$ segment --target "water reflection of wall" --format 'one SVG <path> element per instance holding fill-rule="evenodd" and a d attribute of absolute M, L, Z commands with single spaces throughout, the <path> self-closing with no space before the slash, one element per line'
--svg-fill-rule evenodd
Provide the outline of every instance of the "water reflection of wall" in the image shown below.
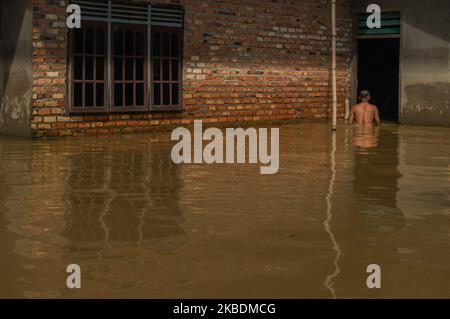
<path fill-rule="evenodd" d="M 71 263 L 78 263 L 82 268 L 85 287 L 97 287 L 90 280 L 109 277 L 100 283 L 110 285 L 132 282 L 136 283 L 143 278 L 139 273 L 144 268 L 132 266 L 136 260 L 153 262 L 158 256 L 143 251 L 171 253 L 187 241 L 181 224 L 184 220 L 179 204 L 179 193 L 182 186 L 178 167 L 170 162 L 170 147 L 166 134 L 152 136 L 148 135 L 110 138 L 106 139 L 92 138 L 46 141 L 19 140 L 2 138 L 0 142 L 0 267 L 1 297 L 60 297 L 75 293 L 65 288 L 66 266 Z M 92 272 L 93 268 L 108 270 L 103 272 Z"/>
<path fill-rule="evenodd" d="M 11 186 L 11 172 L 22 167 L 24 162 L 13 161 L 6 155 L 18 147 L 14 144 L 14 139 L 4 139 L 0 141 L 0 241 L 1 245 L 0 258 L 0 298 L 21 297 L 22 295 L 18 286 L 18 277 L 22 276 L 22 270 L 20 266 L 23 262 L 23 258 L 14 253 L 15 247 L 15 243 L 19 236 L 13 229 L 18 228 L 10 219 L 14 209 L 11 204 L 10 198 L 15 190 Z"/>
<path fill-rule="evenodd" d="M 399 190 L 397 183 L 401 175 L 398 169 L 398 141 L 397 126 L 384 125 L 381 129 L 378 127 L 369 128 L 353 127 L 353 142 L 355 149 L 354 181 L 353 184 L 355 193 L 359 201 L 360 206 L 359 211 L 363 214 L 368 217 L 367 222 L 365 226 L 371 228 L 375 231 L 386 232 L 393 231 L 404 226 L 404 217 L 396 204 L 396 195 Z"/>
<path fill-rule="evenodd" d="M 7 280 L 1 281 L 7 297 L 43 297 L 54 296 L 60 285 L 51 286 L 49 279 L 58 280 L 64 275 L 62 266 L 60 272 L 55 271 L 58 267 L 57 258 L 62 255 L 62 244 L 64 240 L 59 236 L 59 232 L 64 228 L 63 211 L 60 189 L 62 188 L 62 171 L 57 169 L 60 165 L 60 158 L 51 153 L 56 150 L 56 145 L 49 142 L 1 138 L 0 143 L 0 174 L 1 178 L 0 197 L 0 214 L 4 222 L 1 226 L 0 233 L 5 240 L 1 240 L 2 262 L 0 266 L 0 273 L 7 275 Z"/>
<path fill-rule="evenodd" d="M 402 175 L 398 182 L 399 191 L 396 195 L 396 199 L 399 207 L 407 218 L 415 218 L 426 215 L 438 215 L 450 213 L 449 170 L 450 145 L 448 141 L 448 130 L 437 128 L 399 127 L 401 139 L 399 145 L 399 164 L 398 168 Z"/>
<path fill-rule="evenodd" d="M 80 147 L 80 151 L 68 156 L 69 171 L 65 183 L 65 194 L 67 227 L 62 234 L 71 241 L 70 246 L 75 250 L 89 247 L 93 251 L 98 252 L 115 244 L 127 244 L 144 245 L 157 249 L 163 249 L 181 244 L 184 240 L 184 232 L 179 224 L 184 220 L 179 205 L 179 191 L 181 187 L 181 180 L 178 174 L 178 167 L 170 162 L 170 145 L 158 140 L 149 140 L 148 136 L 133 136 L 132 139 L 127 137 L 110 140 L 85 140 Z"/>

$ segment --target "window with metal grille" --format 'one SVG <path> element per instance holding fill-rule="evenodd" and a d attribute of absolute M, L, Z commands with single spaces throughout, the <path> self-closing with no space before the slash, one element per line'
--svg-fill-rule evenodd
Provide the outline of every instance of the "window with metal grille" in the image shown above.
<path fill-rule="evenodd" d="M 70 98 L 69 109 L 70 113 L 138 112 L 156 110 L 181 110 L 182 68 L 183 22 L 185 13 L 178 7 L 158 8 L 143 4 L 122 4 L 111 1 L 76 0 L 71 2 L 80 5 L 82 17 L 82 28 L 72 30 L 70 36 Z"/>
<path fill-rule="evenodd" d="M 104 24 L 86 23 L 83 29 L 77 29 L 73 32 L 72 39 L 72 55 L 73 59 L 72 75 L 73 107 L 80 111 L 91 112 L 103 112 L 106 110 L 105 95 L 106 92 L 105 87 L 106 71 L 105 64 L 106 40 L 106 32 Z"/>
<path fill-rule="evenodd" d="M 118 111 L 141 110 L 146 110 L 146 101 L 147 77 L 145 72 L 147 64 L 145 60 L 146 52 L 146 28 L 141 26 L 119 25 L 113 25 L 113 64 L 112 68 L 113 78 L 113 99 L 113 110 Z"/>
<path fill-rule="evenodd" d="M 180 54 L 182 42 L 181 41 L 181 34 L 178 29 L 163 27 L 157 27 L 152 30 L 152 56 L 153 66 L 152 89 L 153 105 L 155 109 L 159 109 L 176 108 L 180 102 L 181 68 L 181 61 Z"/>

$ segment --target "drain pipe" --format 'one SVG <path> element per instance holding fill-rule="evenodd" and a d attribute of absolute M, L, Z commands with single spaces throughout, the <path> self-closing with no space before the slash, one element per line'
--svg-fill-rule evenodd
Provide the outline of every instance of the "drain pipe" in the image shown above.
<path fill-rule="evenodd" d="M 332 130 L 336 132 L 337 126 L 337 89 L 336 66 L 336 35 L 337 37 L 336 30 L 336 0 L 331 0 L 332 14 L 332 71 L 332 126 Z"/>

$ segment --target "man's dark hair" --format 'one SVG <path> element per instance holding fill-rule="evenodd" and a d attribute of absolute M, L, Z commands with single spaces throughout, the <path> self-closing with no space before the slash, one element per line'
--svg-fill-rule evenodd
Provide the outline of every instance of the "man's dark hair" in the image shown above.
<path fill-rule="evenodd" d="M 365 99 L 370 97 L 370 92 L 368 90 L 364 89 L 363 91 L 362 89 L 359 95 L 360 100 L 361 99 Z"/>

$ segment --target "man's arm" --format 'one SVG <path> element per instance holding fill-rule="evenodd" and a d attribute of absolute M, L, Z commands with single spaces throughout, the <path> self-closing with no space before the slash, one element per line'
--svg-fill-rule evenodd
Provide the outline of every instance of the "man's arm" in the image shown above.
<path fill-rule="evenodd" d="M 375 105 L 374 107 L 375 117 L 375 121 L 378 126 L 381 125 L 381 122 L 378 109 Z"/>
<path fill-rule="evenodd" d="M 348 121 L 350 125 L 353 124 L 354 120 L 354 108 L 353 106 L 350 112 L 349 120 Z"/>

